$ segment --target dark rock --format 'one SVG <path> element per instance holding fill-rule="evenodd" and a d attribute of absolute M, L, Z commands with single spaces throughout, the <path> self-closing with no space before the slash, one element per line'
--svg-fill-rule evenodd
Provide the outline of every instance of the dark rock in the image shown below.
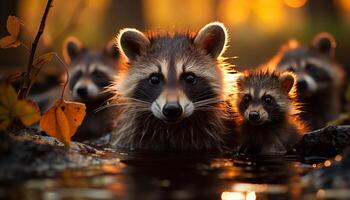
<path fill-rule="evenodd" d="M 118 158 L 103 158 L 103 156 L 106 152 L 78 142 L 72 142 L 69 148 L 65 147 L 62 143 L 52 137 L 46 136 L 36 129 L 27 128 L 25 129 L 19 129 L 0 133 L 0 183 L 4 183 L 8 181 L 13 181 L 37 178 L 57 176 L 62 170 L 73 168 L 80 168 L 90 166 L 95 164 L 114 163 L 120 162 Z"/>
<path fill-rule="evenodd" d="M 295 153 L 299 155 L 304 158 L 309 157 L 319 157 L 330 158 L 335 156 L 343 151 L 346 147 L 350 145 L 350 126 L 329 126 L 315 131 L 313 131 L 308 133 L 303 136 L 302 140 L 298 142 L 290 153 L 295 154 Z"/>

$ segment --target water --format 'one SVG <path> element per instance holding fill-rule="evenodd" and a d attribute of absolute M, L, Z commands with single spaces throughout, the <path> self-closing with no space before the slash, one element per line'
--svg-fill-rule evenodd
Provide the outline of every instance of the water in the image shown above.
<path fill-rule="evenodd" d="M 209 199 L 227 200 L 284 199 L 317 199 L 318 191 L 307 191 L 301 184 L 300 177 L 317 166 L 299 163 L 295 157 L 270 157 L 248 158 L 231 155 L 220 157 L 208 155 L 180 155 L 168 154 L 112 152 L 108 156 L 121 159 L 120 163 L 113 165 L 97 165 L 82 169 L 67 170 L 53 178 L 29 181 L 1 186 L 0 195 L 1 199 L 21 199 L 25 200 L 38 199 L 48 200 L 75 199 L 96 199 L 100 200 L 111 199 Z"/>

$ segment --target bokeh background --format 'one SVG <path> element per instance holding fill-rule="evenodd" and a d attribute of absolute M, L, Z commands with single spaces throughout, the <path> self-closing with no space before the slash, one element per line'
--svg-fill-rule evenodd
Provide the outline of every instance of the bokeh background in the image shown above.
<path fill-rule="evenodd" d="M 224 22 L 229 29 L 230 37 L 230 47 L 225 55 L 232 58 L 230 62 L 236 65 L 238 69 L 253 67 L 265 62 L 277 52 L 280 46 L 291 38 L 295 38 L 307 45 L 312 39 L 315 34 L 321 31 L 327 31 L 334 35 L 337 41 L 337 48 L 336 55 L 339 62 L 349 67 L 350 61 L 348 57 L 350 50 L 350 0 L 344 0 L 97 0 L 56 0 L 47 20 L 47 26 L 40 45 L 39 52 L 56 51 L 61 55 L 61 49 L 62 43 L 67 36 L 73 35 L 81 39 L 87 47 L 100 48 L 116 34 L 118 30 L 124 27 L 133 27 L 142 30 L 197 30 L 205 24 L 216 20 Z M 17 15 L 25 22 L 25 30 L 21 31 L 24 41 L 34 37 L 36 32 L 47 0 L 1 0 L 0 5 L 0 37 L 7 35 L 6 20 L 8 15 Z M 24 48 L 20 47 L 15 49 L 0 50 L 0 73 L 6 73 L 20 68 L 25 65 L 28 55 Z M 58 68 L 49 66 L 55 64 L 49 64 L 45 73 L 56 74 Z"/>

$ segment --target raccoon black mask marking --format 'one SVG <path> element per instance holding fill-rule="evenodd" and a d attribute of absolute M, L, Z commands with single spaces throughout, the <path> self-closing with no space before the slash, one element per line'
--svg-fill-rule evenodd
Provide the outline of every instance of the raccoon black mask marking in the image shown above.
<path fill-rule="evenodd" d="M 113 96 L 113 93 L 104 90 L 105 88 L 110 85 L 117 74 L 119 70 L 118 66 L 119 54 L 116 47 L 112 41 L 102 50 L 94 50 L 84 47 L 78 39 L 73 37 L 68 37 L 64 43 L 63 48 L 64 57 L 69 66 L 69 84 L 70 94 L 67 95 L 70 100 L 81 102 L 85 104 L 87 108 L 87 113 L 82 124 L 73 138 L 73 140 L 80 140 L 93 139 L 102 136 L 111 131 L 114 127 L 114 115 L 118 112 L 118 107 L 107 108 L 97 111 L 106 101 Z"/>
<path fill-rule="evenodd" d="M 125 104 L 123 111 L 118 122 L 118 129 L 115 130 L 112 145 L 119 147 L 168 151 L 187 151 L 222 150 L 226 144 L 225 139 L 230 132 L 226 123 L 231 120 L 225 103 L 224 84 L 224 71 L 221 67 L 221 62 L 217 59 L 224 51 L 227 39 L 226 27 L 219 23 L 210 23 L 203 28 L 195 35 L 182 33 L 159 35 L 161 34 L 146 35 L 135 29 L 123 29 L 120 33 L 117 40 L 119 48 L 128 61 L 128 70 L 118 78 L 115 89 L 121 105 Z"/>
<path fill-rule="evenodd" d="M 290 73 L 283 73 L 255 71 L 247 71 L 238 78 L 237 83 L 238 92 L 236 104 L 238 109 L 241 135 L 243 140 L 242 151 L 249 154 L 284 154 L 297 142 L 301 135 L 305 130 L 304 126 L 295 114 L 298 109 L 294 101 L 295 97 L 294 80 L 294 76 Z"/>
<path fill-rule="evenodd" d="M 315 129 L 323 127 L 330 121 L 336 118 L 340 111 L 340 96 L 344 73 L 341 67 L 334 61 L 335 42 L 334 37 L 327 33 L 319 33 L 314 39 L 310 47 L 304 47 L 299 45 L 297 41 L 292 40 L 287 45 L 283 46 L 279 53 L 274 57 L 270 63 L 270 67 L 274 68 L 279 71 L 290 71 L 295 73 L 297 78 L 296 83 L 300 102 L 304 104 L 304 111 L 301 117 L 310 123 L 312 128 Z"/>
<path fill-rule="evenodd" d="M 70 72 L 69 87 L 72 93 L 72 98 L 73 100 L 89 104 L 96 102 L 103 102 L 112 96 L 103 90 L 112 83 L 112 81 L 117 74 L 117 64 L 119 57 L 119 53 L 116 47 L 113 43 L 109 43 L 105 49 L 101 50 L 93 50 L 85 48 L 77 38 L 69 37 L 64 44 L 64 56 L 70 67 L 69 72 Z"/>

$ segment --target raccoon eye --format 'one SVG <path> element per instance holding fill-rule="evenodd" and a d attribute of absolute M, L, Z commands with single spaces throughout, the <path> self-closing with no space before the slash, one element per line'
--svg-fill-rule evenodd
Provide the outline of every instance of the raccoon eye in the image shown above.
<path fill-rule="evenodd" d="M 269 105 L 272 104 L 273 100 L 273 98 L 269 96 L 265 96 L 262 98 L 265 103 Z"/>
<path fill-rule="evenodd" d="M 249 95 L 245 95 L 242 100 L 243 103 L 246 104 L 250 102 L 251 100 L 251 96 Z"/>
<path fill-rule="evenodd" d="M 104 78 L 104 76 L 105 76 L 103 72 L 96 70 L 94 71 L 93 71 L 92 75 L 97 78 Z"/>
<path fill-rule="evenodd" d="M 162 80 L 161 75 L 157 74 L 152 74 L 149 78 L 149 83 L 152 85 L 157 85 L 161 83 L 161 78 Z"/>
<path fill-rule="evenodd" d="M 189 84 L 193 84 L 192 85 L 196 83 L 196 78 L 194 74 L 190 73 L 188 74 L 184 74 L 183 81 L 184 79 L 185 83 Z"/>

